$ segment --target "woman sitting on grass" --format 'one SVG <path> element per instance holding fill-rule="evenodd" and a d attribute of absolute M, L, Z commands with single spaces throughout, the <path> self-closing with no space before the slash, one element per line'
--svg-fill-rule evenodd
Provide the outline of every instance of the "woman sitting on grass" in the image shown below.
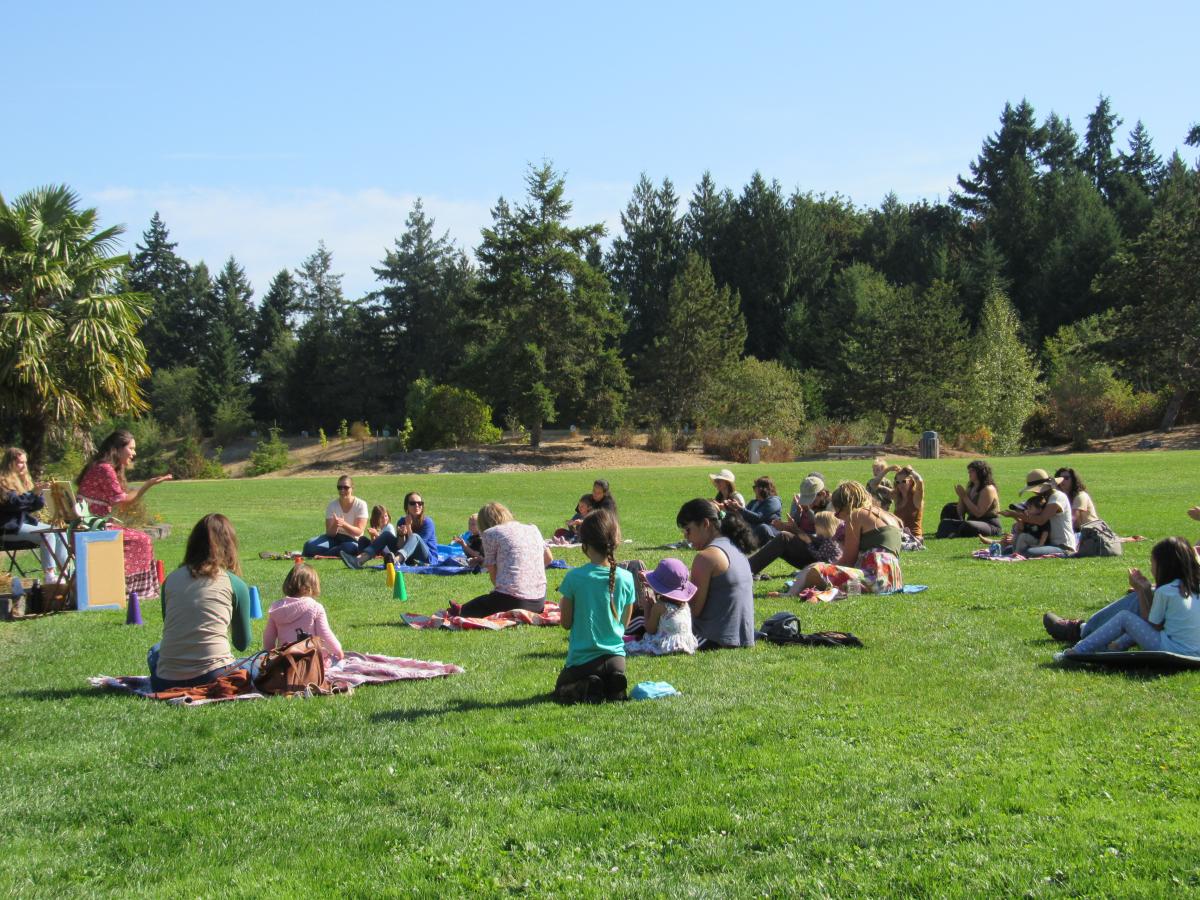
<path fill-rule="evenodd" d="M 896 473 L 893 496 L 894 506 L 893 511 L 914 539 L 921 540 L 923 535 L 924 483 L 919 473 L 910 465 L 901 467 L 889 465 L 888 470 Z"/>
<path fill-rule="evenodd" d="M 367 502 L 354 496 L 353 481 L 349 475 L 342 475 L 337 482 L 338 497 L 328 504 L 325 513 L 325 533 L 306 541 L 301 554 L 308 559 L 319 556 L 336 557 L 342 552 L 357 553 L 360 539 L 366 530 L 368 522 Z"/>
<path fill-rule="evenodd" d="M 1123 651 L 1135 646 L 1146 650 L 1163 651 L 1192 656 L 1200 656 L 1200 562 L 1192 545 L 1183 537 L 1169 537 L 1158 542 L 1151 550 L 1151 573 L 1158 588 L 1152 589 L 1150 583 L 1136 567 L 1129 570 L 1130 593 L 1101 610 L 1085 622 L 1078 620 L 1065 620 L 1047 613 L 1043 620 L 1048 632 L 1058 640 L 1078 640 L 1073 648 L 1054 655 L 1057 661 L 1069 660 L 1074 656 L 1108 650 Z"/>
<path fill-rule="evenodd" d="M 382 553 L 384 560 L 395 565 L 436 565 L 439 561 L 439 551 L 433 519 L 425 514 L 425 503 L 419 492 L 409 492 L 404 499 L 406 514 L 393 529 L 383 531 L 360 552 L 343 551 L 339 554 L 347 567 L 360 570 L 365 563 Z"/>
<path fill-rule="evenodd" d="M 857 580 L 864 592 L 881 594 L 894 592 L 904 586 L 899 559 L 901 548 L 903 523 L 895 516 L 874 505 L 864 486 L 854 481 L 840 483 L 833 493 L 832 502 L 836 516 L 846 524 L 841 556 L 837 564 L 815 563 L 806 570 L 802 581 L 804 587 L 824 587 L 829 584 L 844 590 L 852 580 Z"/>
<path fill-rule="evenodd" d="M 691 600 L 693 631 L 698 638 L 697 649 L 706 650 L 754 646 L 754 629 L 753 577 L 746 554 L 755 548 L 754 538 L 745 522 L 735 513 L 723 514 L 712 501 L 698 498 L 684 504 L 678 512 L 677 522 L 685 537 L 698 552 L 692 563 L 690 579 L 697 589 Z"/>
<path fill-rule="evenodd" d="M 148 660 L 152 689 L 156 691 L 207 684 L 247 664 L 248 660 L 235 660 L 231 652 L 228 631 L 232 628 L 232 644 L 241 652 L 248 647 L 251 636 L 249 591 L 241 577 L 236 534 L 230 520 L 223 515 L 215 513 L 205 516 L 196 524 L 189 535 L 182 565 L 167 577 L 162 587 L 163 631 L 161 641 L 150 649 Z"/>
<path fill-rule="evenodd" d="M 625 649 L 623 631 L 629 620 L 635 596 L 634 581 L 631 573 L 617 566 L 615 554 L 621 539 L 619 527 L 614 516 L 605 510 L 597 510 L 586 517 L 580 527 L 581 546 L 589 562 L 568 572 L 561 585 L 561 625 L 570 632 L 566 663 L 557 680 L 554 693 L 556 699 L 563 703 L 617 701 L 626 699 Z"/>
<path fill-rule="evenodd" d="M 596 479 L 592 487 L 590 508 L 594 510 L 602 509 L 611 513 L 614 518 L 619 518 L 615 501 L 611 492 L 610 483 L 604 479 Z"/>
<path fill-rule="evenodd" d="M 782 504 L 775 484 L 769 476 L 761 476 L 753 482 L 754 500 L 737 511 L 750 527 L 759 545 L 765 544 L 777 535 L 780 531 L 772 524 L 782 516 Z"/>
<path fill-rule="evenodd" d="M 989 537 L 999 535 L 1002 529 L 999 517 L 1000 504 L 997 490 L 990 465 L 982 460 L 975 460 L 967 465 L 968 483 L 965 487 L 961 484 L 954 486 L 959 498 L 956 503 L 947 504 L 942 511 L 940 523 L 935 536 L 940 538 L 972 537 L 981 535 Z"/>
<path fill-rule="evenodd" d="M 544 609 L 546 590 L 545 568 L 554 560 L 539 531 L 535 525 L 516 522 L 511 512 L 500 503 L 492 502 L 482 507 L 477 514 L 477 521 L 482 536 L 483 564 L 493 583 L 493 590 L 462 605 L 450 603 L 450 615 L 470 617 L 485 617 L 517 608 L 540 614 Z"/>

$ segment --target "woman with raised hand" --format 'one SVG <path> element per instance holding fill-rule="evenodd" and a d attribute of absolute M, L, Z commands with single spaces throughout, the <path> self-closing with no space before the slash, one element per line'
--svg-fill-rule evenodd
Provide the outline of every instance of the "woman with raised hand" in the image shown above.
<path fill-rule="evenodd" d="M 366 501 L 354 495 L 352 477 L 343 474 L 337 481 L 338 497 L 329 503 L 325 512 L 325 532 L 305 543 L 302 554 L 306 558 L 321 556 L 338 556 L 344 551 L 357 552 L 359 540 L 367 529 L 368 521 L 368 510 Z"/>
<path fill-rule="evenodd" d="M 136 457 L 136 440 L 130 431 L 118 429 L 104 440 L 78 477 L 77 490 L 79 497 L 87 502 L 90 513 L 100 516 L 114 515 L 119 518 L 127 509 L 137 504 L 151 487 L 173 478 L 167 474 L 146 479 L 133 495 L 129 496 L 126 475 Z M 136 591 L 142 599 L 158 597 L 159 590 L 152 539 L 143 532 L 114 524 L 110 528 L 119 528 L 123 533 L 123 544 L 126 592 Z"/>
<path fill-rule="evenodd" d="M 697 587 L 691 601 L 693 630 L 698 639 L 697 650 L 749 647 L 754 645 L 754 613 L 753 580 L 747 555 L 756 546 L 754 537 L 741 517 L 732 513 L 723 515 L 714 502 L 698 498 L 684 503 L 677 515 L 677 525 L 682 529 L 684 538 L 698 551 L 692 563 L 690 581 Z"/>
<path fill-rule="evenodd" d="M 942 510 L 941 519 L 935 537 L 940 538 L 995 536 L 1001 533 L 999 497 L 990 465 L 982 460 L 975 460 L 967 465 L 968 484 L 954 486 L 959 498 L 956 503 L 947 504 Z"/>

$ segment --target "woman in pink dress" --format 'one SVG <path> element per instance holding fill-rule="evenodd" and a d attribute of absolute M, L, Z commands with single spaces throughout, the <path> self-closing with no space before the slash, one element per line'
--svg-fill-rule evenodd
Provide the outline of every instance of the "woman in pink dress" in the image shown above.
<path fill-rule="evenodd" d="M 170 474 L 147 479 L 132 497 L 127 492 L 126 474 L 136 456 L 136 441 L 129 431 L 122 429 L 114 432 L 101 444 L 91 461 L 86 465 L 77 482 L 78 496 L 87 502 L 91 513 L 100 516 L 114 515 L 119 518 L 124 507 L 137 503 L 150 488 L 159 483 L 172 479 Z M 126 591 L 137 591 L 141 599 L 158 597 L 159 587 L 155 570 L 153 544 L 149 536 L 140 531 L 113 525 L 109 525 L 123 531 L 124 562 Z"/>

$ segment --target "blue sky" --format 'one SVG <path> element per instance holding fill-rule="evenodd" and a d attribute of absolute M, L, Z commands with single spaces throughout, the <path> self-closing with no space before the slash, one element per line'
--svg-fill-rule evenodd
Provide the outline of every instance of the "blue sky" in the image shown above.
<path fill-rule="evenodd" d="M 1125 120 L 1119 140 L 1140 117 L 1165 157 L 1200 117 L 1193 43 L 1200 30 L 1200 3 L 841 4 L 661 2 L 555 3 L 249 2 L 61 2 L 9 4 L 4 14 L 6 79 L 0 191 L 7 199 L 42 183 L 66 182 L 100 210 L 104 223 L 125 223 L 132 244 L 159 209 L 185 257 L 218 268 L 232 252 L 243 263 L 259 296 L 276 270 L 297 265 L 324 239 L 352 297 L 373 288 L 372 267 L 398 234 L 416 196 L 463 247 L 473 248 L 498 196 L 520 197 L 527 163 L 549 159 L 565 173 L 577 220 L 605 222 L 612 231 L 640 173 L 670 178 L 685 198 L 707 168 L 720 185 L 739 191 L 756 169 L 790 189 L 844 194 L 860 205 L 875 206 L 890 189 L 905 200 L 944 198 L 997 125 L 1003 103 L 1028 98 L 1043 117 L 1053 109 L 1082 129 L 1101 92 Z"/>

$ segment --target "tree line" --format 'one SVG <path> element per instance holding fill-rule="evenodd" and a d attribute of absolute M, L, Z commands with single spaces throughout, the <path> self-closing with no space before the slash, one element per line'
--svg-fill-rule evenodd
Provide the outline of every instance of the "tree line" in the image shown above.
<path fill-rule="evenodd" d="M 128 260 L 105 253 L 114 235 L 94 243 L 95 259 L 108 260 L 103 275 L 48 283 L 37 270 L 46 225 L 29 211 L 32 193 L 0 208 L 1 392 L 16 400 L 0 414 L 0 427 L 31 444 L 37 417 L 62 425 L 73 416 L 33 358 L 49 347 L 43 313 L 58 314 L 71 340 L 103 341 L 67 321 L 72 295 L 106 296 L 133 321 L 144 355 L 124 351 L 117 392 L 96 388 L 88 413 L 150 413 L 171 430 L 231 434 L 257 423 L 314 431 L 350 418 L 396 428 L 417 414 L 438 387 L 469 406 L 493 422 L 526 428 L 536 444 L 546 423 L 610 429 L 622 424 L 746 427 L 793 437 L 810 421 L 869 419 L 887 443 L 899 428 L 934 428 L 986 452 L 1010 452 L 1031 441 L 1087 438 L 1153 423 L 1169 427 L 1188 411 L 1200 368 L 1199 236 L 1200 170 L 1175 152 L 1164 162 L 1141 121 L 1120 137 L 1121 120 L 1102 96 L 1081 134 L 1053 112 L 1040 121 L 1030 103 L 1009 104 L 947 201 L 903 203 L 890 194 L 875 208 L 859 208 L 842 196 L 790 191 L 757 172 L 738 192 L 717 185 L 707 172 L 685 199 L 669 178 L 640 177 L 608 247 L 602 225 L 572 225 L 565 178 L 550 164 L 529 167 L 524 197 L 498 200 L 472 256 L 453 243 L 417 201 L 375 271 L 376 289 L 349 299 L 324 243 L 295 268 L 280 270 L 257 303 L 245 272 L 233 256 L 216 272 L 182 258 L 157 212 Z M 1185 142 L 1200 146 L 1200 127 Z"/>

